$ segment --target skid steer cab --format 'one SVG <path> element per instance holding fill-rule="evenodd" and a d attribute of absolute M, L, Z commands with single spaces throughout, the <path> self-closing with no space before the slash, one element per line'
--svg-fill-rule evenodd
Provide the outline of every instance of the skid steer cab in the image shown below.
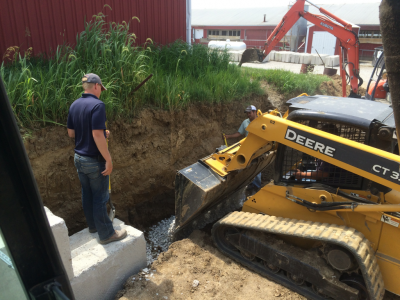
<path fill-rule="evenodd" d="M 176 178 L 176 238 L 181 238 L 210 223 L 214 223 L 212 231 L 213 239 L 220 251 L 253 270 L 311 299 L 382 299 L 385 289 L 400 295 L 400 288 L 397 280 L 400 276 L 400 161 L 392 108 L 385 104 L 366 100 L 327 96 L 310 96 L 304 95 L 288 101 L 289 109 L 283 117 L 276 111 L 265 113 L 258 112 L 258 117 L 248 126 L 249 136 L 238 143 L 202 159 L 190 166 L 179 171 Z M 259 171 L 267 168 L 273 179 L 256 194 L 246 198 L 243 190 Z"/>

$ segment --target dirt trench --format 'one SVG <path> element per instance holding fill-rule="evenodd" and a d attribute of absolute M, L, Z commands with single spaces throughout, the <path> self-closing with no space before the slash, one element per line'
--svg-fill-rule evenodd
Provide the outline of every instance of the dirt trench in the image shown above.
<path fill-rule="evenodd" d="M 234 133 L 246 117 L 243 112 L 245 107 L 251 104 L 265 112 L 276 107 L 283 113 L 287 108 L 285 101 L 297 95 L 284 96 L 276 92 L 273 87 L 264 82 L 262 86 L 266 91 L 267 95 L 250 97 L 225 104 L 195 104 L 182 111 L 166 111 L 150 109 L 143 110 L 138 117 L 130 122 L 119 120 L 109 120 L 111 135 L 109 146 L 114 165 L 114 170 L 111 177 L 112 199 L 116 207 L 117 218 L 139 229 L 143 229 L 161 220 L 174 214 L 174 180 L 176 171 L 194 163 L 199 159 L 214 152 L 215 148 L 223 144 L 221 133 Z M 70 235 L 86 227 L 81 204 L 80 183 L 73 163 L 74 143 L 67 135 L 65 126 L 50 126 L 34 132 L 31 137 L 25 139 L 25 145 L 44 204 L 55 214 L 65 219 Z M 332 81 L 322 83 L 316 94 L 341 95 L 341 77 L 335 74 Z M 264 171 L 263 180 L 269 181 L 268 173 L 274 173 L 272 169 Z M 229 140 L 230 145 L 239 140 Z"/>
<path fill-rule="evenodd" d="M 113 160 L 114 168 L 111 178 L 112 192 L 112 199 L 116 207 L 116 217 L 137 228 L 142 229 L 174 214 L 174 180 L 176 171 L 215 151 L 215 148 L 223 144 L 221 133 L 234 133 L 245 118 L 244 110 L 250 103 L 265 112 L 273 107 L 266 95 L 247 98 L 226 104 L 202 105 L 198 104 L 181 111 L 165 111 L 149 109 L 144 110 L 130 123 L 114 120 L 108 121 L 111 134 L 109 145 Z M 25 140 L 25 144 L 44 204 L 56 215 L 64 219 L 71 235 L 86 226 L 81 204 L 80 184 L 73 161 L 74 143 L 67 135 L 66 127 L 45 127 L 34 133 L 32 137 Z"/>

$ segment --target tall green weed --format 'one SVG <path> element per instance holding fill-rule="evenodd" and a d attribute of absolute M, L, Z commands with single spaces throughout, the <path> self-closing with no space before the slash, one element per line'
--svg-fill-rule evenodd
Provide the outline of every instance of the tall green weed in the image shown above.
<path fill-rule="evenodd" d="M 201 101 L 216 103 L 234 100 L 253 93 L 263 94 L 258 83 L 245 76 L 237 66 L 229 63 L 228 53 L 211 50 L 202 45 L 188 45 L 180 40 L 162 47 L 149 40 L 141 47 L 135 46 L 136 35 L 129 32 L 129 23 L 124 22 L 120 24 L 113 23 L 105 24 L 104 15 L 100 13 L 93 21 L 87 23 L 84 31 L 77 35 L 75 48 L 63 44 L 57 48 L 54 54 L 49 57 L 31 58 L 29 53 L 23 55 L 14 49 L 12 62 L 3 62 L 0 68 L 0 74 L 3 79 L 16 117 L 20 125 L 30 127 L 36 124 L 57 123 L 65 124 L 69 107 L 73 101 L 82 94 L 81 79 L 85 73 L 97 73 L 108 90 L 102 93 L 101 98 L 105 103 L 109 119 L 122 118 L 129 119 L 145 106 L 172 110 L 184 108 L 191 102 Z M 137 91 L 133 93 L 134 88 L 150 74 L 155 75 Z"/>

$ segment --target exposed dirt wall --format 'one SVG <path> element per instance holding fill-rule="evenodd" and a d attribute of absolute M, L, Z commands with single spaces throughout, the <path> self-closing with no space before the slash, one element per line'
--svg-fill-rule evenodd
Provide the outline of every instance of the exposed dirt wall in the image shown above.
<path fill-rule="evenodd" d="M 243 112 L 246 105 L 253 104 L 264 112 L 272 108 L 267 96 L 256 96 L 227 104 L 209 105 L 193 105 L 186 110 L 173 112 L 147 109 L 142 111 L 140 115 L 129 124 L 118 120 L 109 120 L 111 135 L 109 146 L 113 160 L 114 170 L 111 176 L 112 192 L 112 199 L 115 204 L 118 218 L 136 227 L 141 228 L 174 214 L 174 180 L 176 171 L 213 152 L 215 148 L 223 144 L 221 133 L 234 133 L 246 117 Z M 73 161 L 74 143 L 67 135 L 66 127 L 47 127 L 33 134 L 32 138 L 26 139 L 25 144 L 44 204 L 56 215 L 65 219 L 70 235 L 86 226 L 81 204 L 80 184 Z"/>

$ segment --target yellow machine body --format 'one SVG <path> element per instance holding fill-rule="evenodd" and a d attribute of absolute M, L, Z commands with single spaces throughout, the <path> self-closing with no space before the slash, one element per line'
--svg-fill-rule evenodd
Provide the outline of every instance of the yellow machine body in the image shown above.
<path fill-rule="evenodd" d="M 259 214 L 279 218 L 288 222 L 314 222 L 328 229 L 327 224 L 353 229 L 362 234 L 368 241 L 372 261 L 377 261 L 373 268 L 381 270 L 375 282 L 383 279 L 385 289 L 399 295 L 400 261 L 400 156 L 393 153 L 397 147 L 392 129 L 383 122 L 379 123 L 369 111 L 365 112 L 367 120 L 350 120 L 342 110 L 334 114 L 316 111 L 311 113 L 306 109 L 296 111 L 297 107 L 301 108 L 310 103 L 317 108 L 331 105 L 332 110 L 349 105 L 345 98 L 318 96 L 310 97 L 306 95 L 292 100 L 297 106 L 282 117 L 276 110 L 264 114 L 259 111 L 257 118 L 247 126 L 248 136 L 238 143 L 202 159 L 198 165 L 193 165 L 179 172 L 176 181 L 176 203 L 177 231 L 187 228 L 197 228 L 200 223 L 205 225 L 204 217 L 219 209 L 224 205 L 219 199 L 237 198 L 233 190 L 238 191 L 244 187 L 242 183 L 248 184 L 251 180 L 249 173 L 254 177 L 260 169 L 256 166 L 264 168 L 275 159 L 279 163 L 287 146 L 301 154 L 288 164 L 282 165 L 282 171 L 274 170 L 280 179 L 283 174 L 292 181 L 272 181 L 255 194 L 247 199 L 242 206 L 242 212 L 251 213 L 242 218 L 253 218 Z M 314 163 L 321 161 L 359 177 L 362 188 L 350 188 L 339 185 L 321 184 L 317 186 L 309 180 L 299 181 L 292 177 L 304 163 L 303 159 L 304 155 L 312 158 Z M 323 121 L 328 123 L 336 118 L 340 121 L 363 129 L 372 137 L 365 137 L 365 143 L 350 139 L 362 135 L 361 131 L 355 131 L 349 135 L 348 127 L 335 134 L 289 119 L 297 114 L 306 120 Z M 307 251 L 318 246 L 318 239 L 308 239 L 286 233 L 281 236 L 282 240 Z M 255 227 L 247 227 L 241 223 L 235 224 L 234 217 L 228 215 L 216 224 L 214 240 L 223 244 L 218 229 L 228 226 L 250 230 Z M 373 296 L 373 289 L 382 289 L 382 284 L 369 285 L 370 299 L 382 299 L 382 291 Z M 371 110 L 382 109 L 382 114 L 387 113 L 387 107 L 372 102 Z M 354 109 L 365 104 L 353 102 Z M 252 246 L 255 252 L 259 246 Z"/>
<path fill-rule="evenodd" d="M 243 211 L 258 214 L 263 214 L 301 220 L 333 224 L 346 226 L 354 228 L 363 234 L 369 240 L 377 258 L 378 262 L 384 281 L 386 289 L 396 294 L 400 294 L 400 287 L 398 283 L 400 276 L 400 239 L 396 238 L 400 236 L 400 219 L 395 217 L 386 215 L 382 212 L 373 211 L 369 212 L 338 211 L 320 212 L 312 211 L 293 202 L 287 199 L 287 193 L 312 202 L 321 203 L 322 199 L 332 199 L 332 201 L 344 201 L 342 197 L 324 191 L 305 189 L 301 187 L 290 187 L 278 186 L 271 183 L 266 185 L 256 194 L 248 198 L 243 207 Z M 378 197 L 371 194 L 365 191 L 355 191 L 343 190 L 348 193 L 355 193 L 369 198 L 373 201 L 377 201 Z M 393 203 L 400 204 L 400 194 L 396 191 L 392 191 L 392 195 L 388 195 L 387 201 Z M 310 248 L 315 245 L 312 243 L 307 244 L 297 239 L 287 239 L 290 243 L 295 244 L 303 248 Z M 381 221 L 383 217 L 389 217 L 393 223 L 392 225 Z"/>

